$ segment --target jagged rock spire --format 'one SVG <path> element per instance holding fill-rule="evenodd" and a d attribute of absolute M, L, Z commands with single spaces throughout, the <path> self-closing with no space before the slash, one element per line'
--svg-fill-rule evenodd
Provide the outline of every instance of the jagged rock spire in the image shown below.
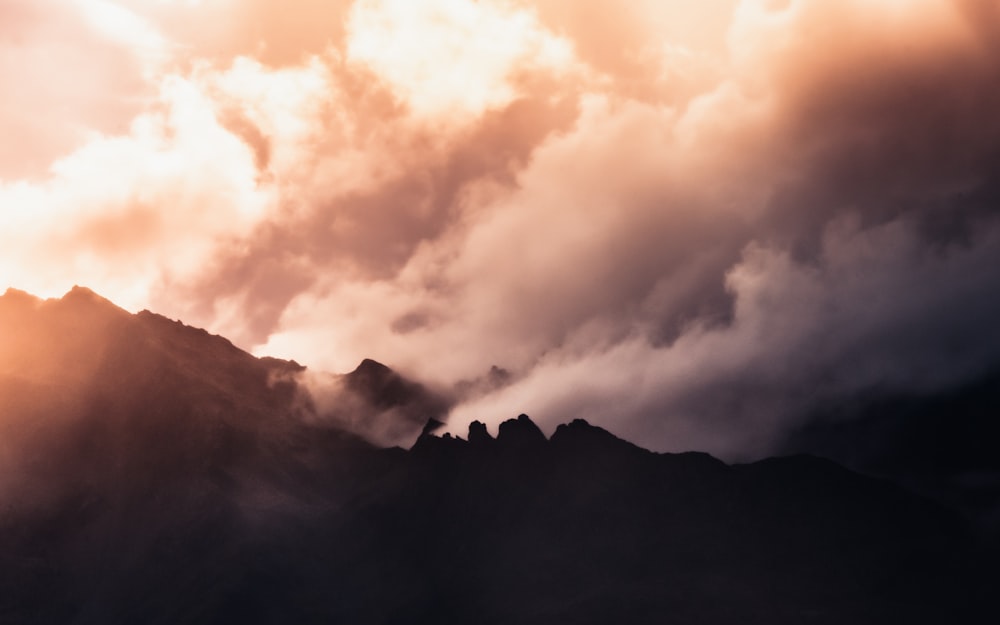
<path fill-rule="evenodd" d="M 497 441 L 506 446 L 526 447 L 538 447 L 547 443 L 546 437 L 534 422 L 526 414 L 521 414 L 515 419 L 508 420 L 500 424 Z"/>

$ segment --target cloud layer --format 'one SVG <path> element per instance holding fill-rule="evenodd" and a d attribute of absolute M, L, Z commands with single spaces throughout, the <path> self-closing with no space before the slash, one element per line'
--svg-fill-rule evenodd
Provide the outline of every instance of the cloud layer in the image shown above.
<path fill-rule="evenodd" d="M 0 128 L 11 138 L 0 153 L 0 280 L 42 295 L 56 295 L 81 282 L 129 308 L 148 307 L 230 336 L 241 346 L 335 371 L 350 371 L 364 356 L 378 359 L 459 398 L 448 427 L 460 433 L 473 418 L 492 424 L 526 410 L 545 427 L 580 416 L 659 450 L 701 448 L 735 458 L 764 453 L 816 405 L 861 393 L 933 391 L 974 379 L 999 359 L 1000 203 L 1000 12 L 990 0 L 715 1 L 697 4 L 531 1 L 335 2 L 75 0 L 69 12 L 54 3 L 0 0 L 0 77 L 22 87 L 0 107 Z"/>

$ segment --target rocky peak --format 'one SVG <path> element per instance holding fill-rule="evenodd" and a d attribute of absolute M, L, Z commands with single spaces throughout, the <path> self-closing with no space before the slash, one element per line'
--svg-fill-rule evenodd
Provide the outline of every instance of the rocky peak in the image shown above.
<path fill-rule="evenodd" d="M 128 312 L 88 288 L 80 286 L 74 286 L 71 290 L 64 295 L 59 301 L 63 306 L 67 306 L 73 309 L 82 309 L 97 310 L 111 314 L 126 316 Z"/>
<path fill-rule="evenodd" d="M 521 414 L 515 419 L 507 420 L 500 424 L 497 440 L 503 445 L 521 448 L 530 448 L 541 447 L 547 443 L 547 439 L 538 426 L 525 414 Z"/>
<path fill-rule="evenodd" d="M 365 357 L 352 373 L 352 375 L 366 377 L 374 379 L 381 379 L 391 376 L 393 373 L 392 369 L 381 363 Z"/>
<path fill-rule="evenodd" d="M 39 298 L 25 291 L 11 287 L 9 287 L 1 297 L 0 295 L 0 302 L 7 303 L 15 303 L 19 302 L 30 303 L 36 303 L 41 301 Z"/>
<path fill-rule="evenodd" d="M 577 418 L 569 423 L 562 424 L 557 427 L 551 439 L 553 443 L 585 443 L 618 442 L 625 442 L 601 427 L 592 425 L 585 420 Z"/>
<path fill-rule="evenodd" d="M 20 315 L 29 314 L 36 309 L 42 302 L 42 300 L 26 292 L 13 288 L 8 288 L 4 294 L 0 297 L 0 323 L 7 325 L 18 323 Z"/>
<path fill-rule="evenodd" d="M 416 386 L 403 380 L 397 373 L 388 367 L 376 361 L 365 358 L 356 369 L 345 376 L 345 381 L 348 388 L 359 394 L 366 399 L 378 403 L 382 408 L 407 403 L 420 393 Z"/>
<path fill-rule="evenodd" d="M 469 423 L 468 438 L 468 442 L 472 444 L 490 444 L 495 440 L 489 433 L 485 424 L 477 420 Z"/>
<path fill-rule="evenodd" d="M 567 424 L 562 424 L 557 427 L 551 438 L 551 442 L 554 447 L 569 453 L 591 456 L 596 455 L 606 456 L 611 455 L 626 457 L 636 454 L 643 455 L 650 453 L 629 442 L 619 438 L 610 432 L 600 427 L 592 425 L 583 419 L 576 419 Z"/>

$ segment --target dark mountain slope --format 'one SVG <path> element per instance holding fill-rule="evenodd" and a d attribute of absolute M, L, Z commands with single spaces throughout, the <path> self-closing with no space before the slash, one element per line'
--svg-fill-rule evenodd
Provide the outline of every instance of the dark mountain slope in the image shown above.
<path fill-rule="evenodd" d="M 224 339 L 144 311 L 134 316 L 87 290 L 78 287 L 59 300 L 40 300 L 19 292 L 8 292 L 0 301 L 0 496 L 10 506 L 24 511 L 60 509 L 89 492 L 106 505 L 136 505 L 152 492 L 163 493 L 175 488 L 177 497 L 212 499 L 219 491 L 239 493 L 239 506 L 256 508 L 292 493 L 304 496 L 317 486 L 310 481 L 316 470 L 329 470 L 341 457 L 369 449 L 370 445 L 313 408 L 309 393 L 298 385 L 296 376 L 305 369 L 293 362 L 251 356 Z M 407 382 L 412 396 L 388 400 L 392 406 L 406 407 L 406 401 L 423 400 L 420 386 Z M 156 515 L 156 503 L 145 514 Z"/>
<path fill-rule="evenodd" d="M 502 424 L 495 439 L 482 424 L 472 424 L 468 440 L 424 434 L 410 450 L 376 448 L 333 422 L 307 418 L 290 374 L 301 370 L 294 362 L 255 359 L 221 339 L 148 313 L 133 316 L 84 290 L 45 303 L 15 292 L 0 299 L 0 373 L 5 385 L 0 423 L 4 469 L 0 483 L 0 623 L 736 623 L 993 623 L 997 615 L 986 594 L 993 586 L 992 557 L 953 513 L 886 482 L 871 479 L 807 455 L 731 467 L 704 454 L 653 454 L 579 420 L 560 427 L 548 440 L 526 415 Z M 339 380 L 383 415 L 404 406 L 430 406 L 414 386 L 375 362 Z"/>
<path fill-rule="evenodd" d="M 702 454 L 651 454 L 578 421 L 560 428 L 549 443 L 530 448 L 502 434 L 489 449 L 455 440 L 423 439 L 412 451 L 424 477 L 399 516 L 410 519 L 430 516 L 438 531 L 418 549 L 416 560 L 443 558 L 441 578 L 428 584 L 427 597 L 439 586 L 459 590 L 447 603 L 466 622 L 696 622 L 827 623 L 850 622 L 975 622 L 982 608 L 976 547 L 956 517 L 885 482 L 872 481 L 827 461 L 802 455 L 731 467 Z M 477 603 L 491 608 L 494 621 L 470 618 Z M 412 609 L 430 614 L 439 608 L 432 602 Z"/>
<path fill-rule="evenodd" d="M 191 428 L 207 427 L 206 422 L 224 430 L 218 436 L 259 436 L 263 438 L 291 436 L 303 420 L 319 425 L 330 419 L 317 411 L 308 388 L 301 387 L 298 377 L 305 369 L 296 363 L 272 358 L 258 359 L 232 345 L 228 340 L 145 311 L 133 316 L 86 289 L 77 287 L 60 300 L 42 300 L 11 290 L 0 299 L 0 408 L 8 417 L 5 423 L 30 421 L 30 415 L 58 416 L 57 420 L 97 422 L 117 428 L 116 419 L 137 419 L 146 427 L 158 422 L 157 415 L 169 415 L 170 428 L 185 420 Z M 355 394 L 378 410 L 409 409 L 412 404 L 441 412 L 447 406 L 419 385 L 408 381 L 386 367 L 373 362 L 406 393 L 385 394 L 384 381 L 351 374 L 343 377 Z M 410 426 L 419 434 L 423 421 Z"/>
<path fill-rule="evenodd" d="M 892 479 L 916 491 L 960 509 L 1000 542 L 1000 368 L 995 368 L 975 382 L 946 392 L 903 395 L 877 395 L 830 407 L 808 419 L 808 425 L 793 433 L 784 444 L 784 450 L 811 453 L 831 458 L 856 470 Z"/>

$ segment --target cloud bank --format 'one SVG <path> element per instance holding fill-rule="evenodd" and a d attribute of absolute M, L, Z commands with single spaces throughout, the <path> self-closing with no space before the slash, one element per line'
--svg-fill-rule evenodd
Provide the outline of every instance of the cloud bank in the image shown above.
<path fill-rule="evenodd" d="M 41 295 L 57 295 L 82 282 L 130 309 L 147 307 L 229 336 L 246 348 L 334 371 L 349 371 L 364 357 L 375 358 L 458 398 L 447 427 L 461 433 L 473 418 L 492 424 L 527 411 L 546 428 L 579 416 L 658 450 L 705 449 L 734 459 L 765 453 L 814 406 L 862 393 L 935 391 L 970 381 L 999 362 L 1000 181 L 1000 10 L 990 0 L 827 1 L 714 0 L 706 3 L 517 1 L 343 2 L 75 0 L 67 12 L 61 3 L 0 0 L 0 77 L 20 89 L 0 107 L 0 126 L 10 138 L 0 152 L 0 280 Z"/>

